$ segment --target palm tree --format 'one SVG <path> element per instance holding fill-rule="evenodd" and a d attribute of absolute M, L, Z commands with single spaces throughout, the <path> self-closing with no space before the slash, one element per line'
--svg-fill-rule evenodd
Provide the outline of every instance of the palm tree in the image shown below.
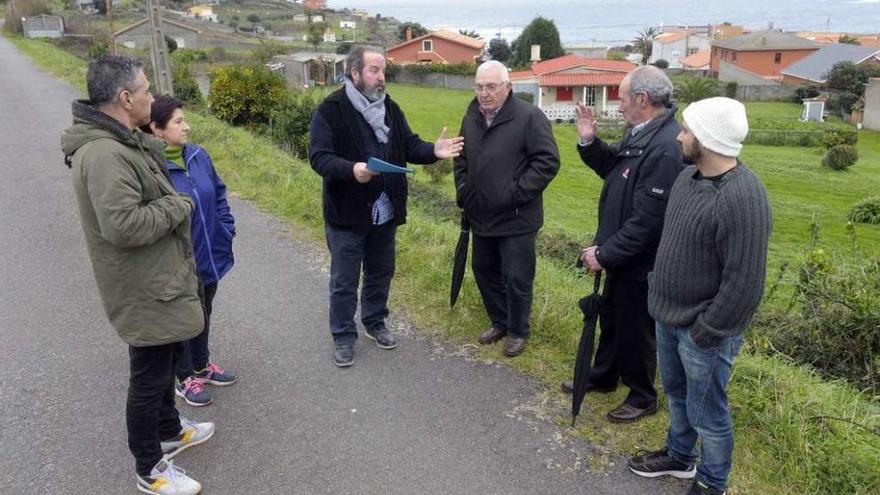
<path fill-rule="evenodd" d="M 658 33 L 656 27 L 647 27 L 639 33 L 638 37 L 633 40 L 633 48 L 635 52 L 642 54 L 642 64 L 646 64 L 651 55 L 653 40 Z"/>

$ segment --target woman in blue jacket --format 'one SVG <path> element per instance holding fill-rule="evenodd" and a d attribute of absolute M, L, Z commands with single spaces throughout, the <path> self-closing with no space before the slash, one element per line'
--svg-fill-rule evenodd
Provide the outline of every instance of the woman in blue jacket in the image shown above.
<path fill-rule="evenodd" d="M 191 230 L 194 253 L 199 275 L 204 287 L 205 326 L 201 333 L 184 344 L 182 354 L 176 363 L 177 393 L 190 405 L 203 406 L 212 403 L 211 393 L 204 387 L 205 383 L 218 386 L 232 385 L 235 381 L 235 375 L 209 360 L 208 341 L 212 303 L 219 281 L 233 266 L 232 240 L 236 234 L 234 221 L 226 197 L 226 187 L 218 175 L 207 152 L 198 146 L 187 143 L 188 126 L 184 115 L 182 102 L 168 95 L 157 96 L 151 108 L 151 122 L 142 129 L 161 139 L 166 143 L 166 164 L 176 191 L 190 195 L 196 204 L 191 221 Z"/>

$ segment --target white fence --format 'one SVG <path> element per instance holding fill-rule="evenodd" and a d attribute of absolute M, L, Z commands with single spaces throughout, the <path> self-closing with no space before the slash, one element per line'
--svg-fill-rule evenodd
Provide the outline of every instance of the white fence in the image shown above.
<path fill-rule="evenodd" d="M 576 118 L 575 106 L 571 104 L 567 105 L 547 105 L 542 107 L 542 110 L 548 119 L 552 122 L 559 120 L 566 122 Z M 621 120 L 622 116 L 619 112 L 619 107 L 615 105 L 607 105 L 603 111 L 597 111 L 596 107 L 589 107 L 596 113 L 596 117 L 601 119 L 616 120 Z"/>

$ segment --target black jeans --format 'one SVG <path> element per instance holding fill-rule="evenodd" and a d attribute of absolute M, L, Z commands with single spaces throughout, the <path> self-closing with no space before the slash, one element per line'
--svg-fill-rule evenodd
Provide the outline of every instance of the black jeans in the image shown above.
<path fill-rule="evenodd" d="M 493 325 L 510 335 L 528 339 L 530 332 L 529 321 L 532 303 L 536 258 L 535 246 L 536 232 L 523 235 L 503 237 L 491 237 L 473 236 L 472 269 L 487 313 Z"/>
<path fill-rule="evenodd" d="M 174 361 L 181 351 L 181 342 L 156 346 L 138 347 L 129 347 L 130 361 L 130 380 L 126 411 L 126 419 L 129 447 L 136 461 L 136 472 L 142 476 L 147 476 L 155 465 L 162 457 L 160 442 L 177 436 L 182 431 L 178 413 L 175 404 L 174 375 Z"/>
<path fill-rule="evenodd" d="M 210 327 L 210 317 L 212 313 L 212 303 L 217 290 L 217 283 L 204 285 L 204 292 L 203 307 L 205 324 L 202 332 L 196 336 L 182 343 L 182 351 L 175 365 L 175 372 L 178 379 L 182 381 L 188 377 L 194 374 L 196 370 L 204 370 L 209 362 L 209 356 L 208 339 Z"/>
<path fill-rule="evenodd" d="M 330 328 L 335 344 L 353 344 L 357 338 L 357 331 L 354 319 L 357 307 L 357 293 L 361 270 L 363 270 L 363 284 L 361 290 L 361 320 L 364 326 L 369 329 L 382 325 L 389 313 L 387 303 L 391 282 L 395 269 L 395 257 L 396 227 L 392 221 L 379 226 L 372 226 L 367 233 L 358 233 L 351 229 L 336 227 L 325 223 L 326 240 L 331 254 L 330 293 Z"/>
<path fill-rule="evenodd" d="M 593 366 L 589 380 L 590 384 L 600 388 L 615 388 L 620 380 L 631 389 L 625 402 L 635 407 L 646 408 L 656 406 L 657 394 L 654 386 L 657 364 L 655 324 L 648 312 L 647 303 L 648 286 L 646 281 L 640 281 L 609 275 L 606 279 L 603 300 L 604 308 L 600 318 L 600 338 Z"/>

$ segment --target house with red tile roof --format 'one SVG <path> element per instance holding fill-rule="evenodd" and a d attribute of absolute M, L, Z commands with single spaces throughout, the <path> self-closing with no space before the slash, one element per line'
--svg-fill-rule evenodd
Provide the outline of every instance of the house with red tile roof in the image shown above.
<path fill-rule="evenodd" d="M 438 30 L 425 35 L 412 38 L 409 30 L 406 31 L 407 40 L 387 49 L 386 56 L 388 61 L 398 65 L 402 65 L 418 63 L 437 63 L 442 64 L 477 63 L 484 53 L 486 45 L 484 41 L 447 30 Z"/>
<path fill-rule="evenodd" d="M 619 96 L 619 86 L 628 72 L 634 69 L 636 65 L 628 62 L 602 59 L 593 59 L 570 54 L 564 56 L 536 63 L 528 70 L 511 72 L 510 77 L 514 92 L 532 93 L 536 106 L 542 109 L 549 119 L 554 120 L 560 119 L 567 120 L 574 118 L 574 110 L 576 102 L 582 102 L 593 109 L 599 115 L 608 118 L 618 118 Z"/>

